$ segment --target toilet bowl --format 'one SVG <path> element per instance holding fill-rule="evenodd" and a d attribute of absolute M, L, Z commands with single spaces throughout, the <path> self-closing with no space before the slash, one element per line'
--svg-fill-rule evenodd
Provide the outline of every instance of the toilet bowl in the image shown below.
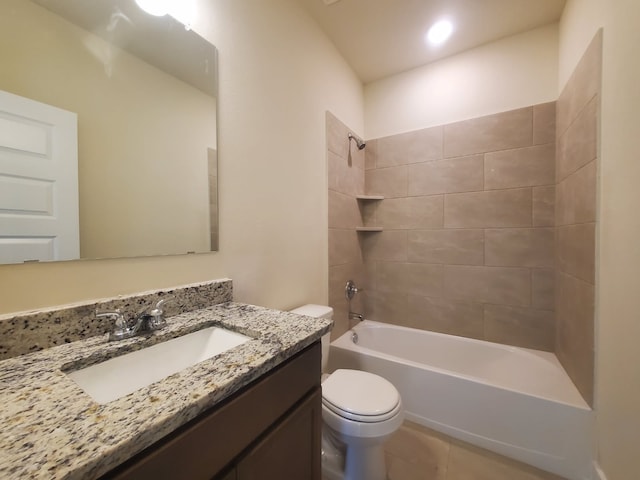
<path fill-rule="evenodd" d="M 323 477 L 327 480 L 386 480 L 387 476 L 383 449 L 385 441 L 401 426 L 404 416 L 404 412 L 400 396 L 396 388 L 387 380 L 377 375 L 359 370 L 340 369 L 328 375 L 323 375 L 322 388 L 322 416 L 323 420 L 322 457 Z M 331 307 L 316 305 L 306 305 L 291 312 L 318 318 L 331 318 L 334 312 Z M 327 365 L 329 349 L 329 334 L 322 337 L 322 370 L 324 374 Z"/>

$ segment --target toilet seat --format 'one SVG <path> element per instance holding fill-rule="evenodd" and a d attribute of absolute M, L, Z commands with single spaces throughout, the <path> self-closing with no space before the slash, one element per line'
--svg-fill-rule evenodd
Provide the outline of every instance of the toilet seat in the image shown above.
<path fill-rule="evenodd" d="M 362 371 L 354 370 L 338 369 L 322 383 L 322 401 L 324 406 L 340 417 L 357 422 L 370 423 L 382 422 L 391 418 L 398 414 L 402 407 L 399 394 L 395 387 L 385 379 L 377 375 Z"/>
<path fill-rule="evenodd" d="M 377 415 L 373 416 L 369 415 L 358 415 L 341 409 L 333 405 L 329 402 L 323 399 L 323 406 L 327 408 L 340 417 L 357 422 L 364 423 L 377 423 L 385 421 L 397 415 L 401 409 L 401 405 L 398 403 L 394 409 L 382 415 Z"/>

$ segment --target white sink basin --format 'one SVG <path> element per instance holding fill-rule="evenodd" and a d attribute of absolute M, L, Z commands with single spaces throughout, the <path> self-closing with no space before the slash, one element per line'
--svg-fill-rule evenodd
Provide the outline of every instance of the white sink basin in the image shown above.
<path fill-rule="evenodd" d="M 205 329 L 179 337 L 93 365 L 83 369 L 66 373 L 76 383 L 98 403 L 104 404 L 117 399 L 230 349 L 249 341 L 251 337 L 216 327 L 210 327 Z"/>

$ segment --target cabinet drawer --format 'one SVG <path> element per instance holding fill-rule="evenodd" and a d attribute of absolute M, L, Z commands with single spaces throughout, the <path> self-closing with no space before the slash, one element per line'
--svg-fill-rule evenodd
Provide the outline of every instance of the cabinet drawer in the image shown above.
<path fill-rule="evenodd" d="M 212 478 L 310 391 L 320 386 L 320 342 L 316 343 L 283 364 L 246 387 L 210 411 L 206 412 L 103 477 L 103 479 L 134 480 L 188 479 L 193 480 Z"/>

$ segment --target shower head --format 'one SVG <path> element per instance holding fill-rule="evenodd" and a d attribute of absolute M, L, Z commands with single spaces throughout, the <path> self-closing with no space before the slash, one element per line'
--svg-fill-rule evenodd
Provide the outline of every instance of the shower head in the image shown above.
<path fill-rule="evenodd" d="M 353 134 L 349 133 L 348 136 L 349 140 L 354 140 L 358 149 L 361 150 L 365 149 L 366 143 L 359 139 L 355 136 Z"/>

